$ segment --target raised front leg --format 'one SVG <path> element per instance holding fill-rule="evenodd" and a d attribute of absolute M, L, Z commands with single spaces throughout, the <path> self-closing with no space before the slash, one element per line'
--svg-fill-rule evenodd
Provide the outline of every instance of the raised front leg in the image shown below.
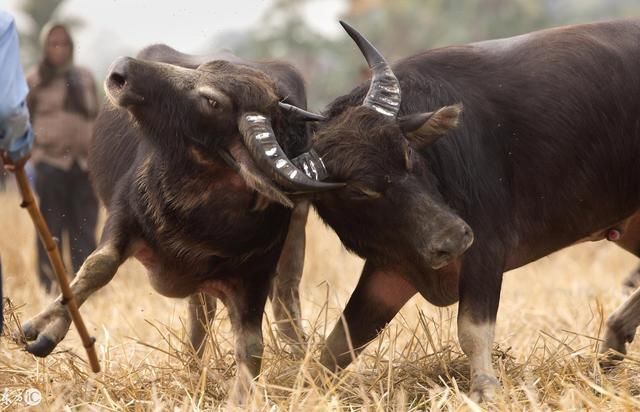
<path fill-rule="evenodd" d="M 198 357 L 201 359 L 203 355 L 205 347 L 205 339 L 207 335 L 207 329 L 213 320 L 215 315 L 216 307 L 216 298 L 210 295 L 203 293 L 195 293 L 189 297 L 189 314 L 190 336 L 190 342 Z"/>
<path fill-rule="evenodd" d="M 292 345 L 294 354 L 301 357 L 304 353 L 305 347 L 305 337 L 301 321 L 301 312 L 299 292 L 299 287 L 304 266 L 305 242 L 305 229 L 309 208 L 308 201 L 297 204 L 292 214 L 288 232 L 278 264 L 271 288 L 271 300 L 275 319 L 277 323 L 280 336 L 284 341 Z"/>
<path fill-rule="evenodd" d="M 121 263 L 128 257 L 128 237 L 114 231 L 115 225 L 108 218 L 99 246 L 85 261 L 70 286 L 79 307 L 96 291 L 105 285 L 112 279 Z M 70 326 L 71 318 L 64 304 L 62 294 L 54 301 L 37 315 L 23 324 L 24 337 L 27 341 L 26 350 L 37 356 L 44 357 L 50 354 L 57 345 L 65 336 Z"/>
<path fill-rule="evenodd" d="M 471 378 L 470 397 L 477 402 L 491 400 L 500 386 L 493 368 L 491 355 L 495 331 L 495 323 L 499 302 L 502 279 L 502 265 L 500 259 L 492 259 L 488 255 L 478 259 L 476 255 L 468 255 L 463 261 L 460 277 L 459 290 L 460 297 L 458 319 L 458 336 L 460 345 L 463 351 L 469 357 Z"/>
<path fill-rule="evenodd" d="M 416 293 L 416 289 L 399 272 L 388 269 L 377 269 L 370 262 L 366 262 L 357 286 L 350 298 L 340 319 L 327 339 L 326 346 L 322 352 L 320 363 L 332 371 L 347 367 L 358 354 L 365 348 L 368 343 L 376 337 L 393 318 L 406 302 Z"/>

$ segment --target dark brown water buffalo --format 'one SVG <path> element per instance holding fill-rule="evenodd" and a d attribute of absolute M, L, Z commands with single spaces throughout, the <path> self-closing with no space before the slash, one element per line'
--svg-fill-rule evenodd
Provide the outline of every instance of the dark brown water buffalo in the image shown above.
<path fill-rule="evenodd" d="M 109 213 L 99 245 L 84 263 L 71 286 L 79 304 L 111 280 L 119 266 L 129 257 L 135 257 L 146 266 L 152 284 L 159 293 L 172 297 L 192 297 L 192 341 L 197 350 L 201 348 L 204 331 L 202 320 L 218 298 L 227 306 L 236 339 L 236 357 L 240 367 L 245 366 L 252 377 L 259 373 L 263 348 L 261 324 L 265 302 L 271 287 L 277 320 L 281 322 L 284 334 L 300 344 L 299 313 L 298 287 L 304 250 L 304 227 L 309 206 L 302 202 L 292 211 L 293 203 L 286 193 L 263 174 L 264 163 L 253 161 L 251 150 L 243 142 L 242 133 L 258 132 L 265 152 L 287 178 L 285 188 L 290 192 L 315 191 L 335 187 L 296 172 L 288 157 L 300 154 L 308 143 L 307 114 L 287 104 L 306 105 L 304 86 L 299 73 L 289 65 L 278 62 L 256 63 L 242 60 L 228 53 L 201 57 L 182 54 L 166 46 L 159 45 L 144 49 L 137 58 L 121 58 L 115 61 L 105 82 L 105 89 L 111 103 L 99 116 L 90 155 L 91 171 L 96 189 Z M 46 357 L 67 333 L 71 320 L 59 299 L 24 325 L 29 352 Z M 201 291 L 208 296 L 204 309 L 198 301 Z M 296 161 L 302 167 L 311 163 L 303 158 Z M 272 281 L 278 264 L 279 275 Z"/>
<path fill-rule="evenodd" d="M 459 301 L 458 338 L 471 363 L 471 393 L 476 400 L 490 398 L 499 385 L 491 363 L 491 351 L 503 273 L 526 264 L 559 249 L 589 239 L 603 239 L 614 230 L 622 235 L 608 237 L 630 252 L 640 254 L 638 211 L 640 207 L 640 174 L 636 173 L 640 150 L 640 19 L 561 27 L 510 38 L 432 50 L 405 59 L 390 67 L 372 45 L 354 30 L 345 25 L 373 70 L 372 81 L 333 101 L 326 111 L 327 121 L 318 125 L 311 147 L 323 161 L 331 181 L 347 183 L 344 188 L 316 195 L 312 200 L 320 215 L 338 234 L 345 246 L 367 260 L 361 278 L 345 309 L 343 322 L 338 322 L 328 339 L 320 361 L 330 369 L 344 368 L 352 361 L 351 344 L 358 354 L 417 291 L 434 305 L 443 306 Z M 639 291 L 610 317 L 602 350 L 613 349 L 623 354 L 640 321 L 640 296 Z"/>

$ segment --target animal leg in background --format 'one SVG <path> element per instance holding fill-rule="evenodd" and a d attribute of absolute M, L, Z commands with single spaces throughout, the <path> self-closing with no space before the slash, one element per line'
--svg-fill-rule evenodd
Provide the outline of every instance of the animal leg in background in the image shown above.
<path fill-rule="evenodd" d="M 600 353 L 607 353 L 610 349 L 618 353 L 609 353 L 607 359 L 603 360 L 603 366 L 608 367 L 612 366 L 611 362 L 620 360 L 619 354 L 626 355 L 626 343 L 630 343 L 634 338 L 638 325 L 640 325 L 640 289 L 638 289 L 607 318 L 604 342 L 600 348 Z M 620 239 L 615 241 L 617 245 L 639 257 L 640 257 L 640 214 L 637 213 L 621 225 L 622 229 Z M 637 269 L 635 273 L 640 273 L 640 269 Z"/>
<path fill-rule="evenodd" d="M 375 268 L 368 260 L 363 269 L 360 279 L 343 312 L 342 317 L 335 326 L 327 340 L 320 359 L 321 364 L 333 371 L 343 368 L 349 365 L 355 356 L 363 350 L 370 341 L 376 337 L 393 318 L 406 302 L 416 293 L 416 289 L 410 284 L 397 272 Z M 349 341 L 355 353 L 351 353 Z"/>
<path fill-rule="evenodd" d="M 305 230 L 309 209 L 309 202 L 300 202 L 293 210 L 286 239 L 278 263 L 275 276 L 272 283 L 270 295 L 275 319 L 278 327 L 279 335 L 284 341 L 290 344 L 296 356 L 301 356 L 305 350 L 305 336 L 301 321 L 301 310 L 299 292 L 299 288 L 304 266 L 305 242 Z"/>
<path fill-rule="evenodd" d="M 632 291 L 639 287 L 640 287 L 640 266 L 636 266 L 634 270 L 627 276 L 623 282 L 624 287 L 629 289 Z"/>
<path fill-rule="evenodd" d="M 216 312 L 216 298 L 206 293 L 195 293 L 189 297 L 189 326 L 190 342 L 198 357 L 202 358 L 205 347 L 205 340 L 207 336 L 207 329 L 213 320 Z"/>
<path fill-rule="evenodd" d="M 113 277 L 119 267 L 132 253 L 129 247 L 131 243 L 126 231 L 120 229 L 127 226 L 120 221 L 116 222 L 115 214 L 111 214 L 107 219 L 101 240 L 95 251 L 90 254 L 83 264 L 70 286 L 79 307 L 96 291 L 107 284 Z M 62 302 L 63 297 L 61 295 L 46 308 L 23 325 L 24 337 L 27 341 L 26 350 L 39 357 L 44 357 L 50 354 L 56 346 L 66 335 L 70 326 L 71 318 L 65 306 Z"/>
<path fill-rule="evenodd" d="M 640 213 L 636 213 L 616 228 L 621 230 L 620 239 L 613 241 L 618 245 L 636 256 L 640 256 Z M 640 286 L 640 266 L 638 266 L 626 277 L 622 284 L 627 288 L 631 289 L 630 293 Z"/>
<path fill-rule="evenodd" d="M 263 350 L 262 322 L 263 314 L 269 290 L 270 275 L 262 273 L 250 273 L 229 281 L 220 281 L 204 287 L 203 292 L 218 296 L 227 308 L 235 340 L 235 356 L 238 370 L 235 383 L 232 392 L 240 399 L 245 399 L 247 393 L 252 387 L 252 381 L 260 372 Z"/>
<path fill-rule="evenodd" d="M 286 342 L 292 345 L 294 355 L 301 357 L 304 353 L 305 337 L 301 322 L 301 313 L 299 293 L 299 287 L 304 265 L 305 239 L 305 229 L 309 208 L 308 202 L 301 202 L 294 208 L 288 232 L 271 287 L 271 298 L 274 315 L 278 328 L 280 337 Z M 207 335 L 207 322 L 212 323 L 216 309 L 216 298 L 208 294 L 198 293 L 190 296 L 189 305 L 190 341 L 197 354 L 201 359 L 205 347 L 204 342 Z"/>
<path fill-rule="evenodd" d="M 601 346 L 600 353 L 607 353 L 610 349 L 622 355 L 626 354 L 626 344 L 633 341 L 638 325 L 640 325 L 640 289 L 638 289 L 621 305 L 610 315 L 606 323 L 604 342 Z M 609 353 L 606 360 L 602 364 L 606 367 L 611 366 L 611 361 L 622 360 L 619 355 Z"/>

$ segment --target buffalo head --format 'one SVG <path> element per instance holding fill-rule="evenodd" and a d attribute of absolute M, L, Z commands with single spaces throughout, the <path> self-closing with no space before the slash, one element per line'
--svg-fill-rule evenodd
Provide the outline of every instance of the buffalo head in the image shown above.
<path fill-rule="evenodd" d="M 317 195 L 314 203 L 323 219 L 332 226 L 346 246 L 362 256 L 371 259 L 377 258 L 416 262 L 419 267 L 442 268 L 466 250 L 473 242 L 473 234 L 469 226 L 447 205 L 438 189 L 438 183 L 421 152 L 457 125 L 462 106 L 455 104 L 427 113 L 417 113 L 399 116 L 401 101 L 400 85 L 391 68 L 379 52 L 360 34 L 346 23 L 341 24 L 354 40 L 366 59 L 373 73 L 369 89 L 361 105 L 349 106 L 319 124 L 313 138 L 313 149 L 326 167 L 330 180 L 345 183 L 345 188 Z"/>
<path fill-rule="evenodd" d="M 247 185 L 272 200 L 291 207 L 293 204 L 283 189 L 289 192 L 316 192 L 340 186 L 312 179 L 289 160 L 276 138 L 273 128 L 282 122 L 284 116 L 295 116 L 299 121 L 316 120 L 313 115 L 300 109 L 281 103 L 277 93 L 277 85 L 268 75 L 249 65 L 218 60 L 205 63 L 194 69 L 122 56 L 112 64 L 104 85 L 108 98 L 115 106 L 125 109 L 133 116 L 152 146 L 169 156 L 186 153 L 202 161 L 202 157 L 213 155 L 237 171 L 244 179 Z"/>

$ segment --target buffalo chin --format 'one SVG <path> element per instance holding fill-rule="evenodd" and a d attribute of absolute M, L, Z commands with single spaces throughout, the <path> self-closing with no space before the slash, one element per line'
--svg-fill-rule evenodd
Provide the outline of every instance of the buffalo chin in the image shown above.
<path fill-rule="evenodd" d="M 441 269 L 450 264 L 454 259 L 452 258 L 449 258 L 445 259 L 429 260 L 429 265 L 432 269 L 436 270 Z"/>

